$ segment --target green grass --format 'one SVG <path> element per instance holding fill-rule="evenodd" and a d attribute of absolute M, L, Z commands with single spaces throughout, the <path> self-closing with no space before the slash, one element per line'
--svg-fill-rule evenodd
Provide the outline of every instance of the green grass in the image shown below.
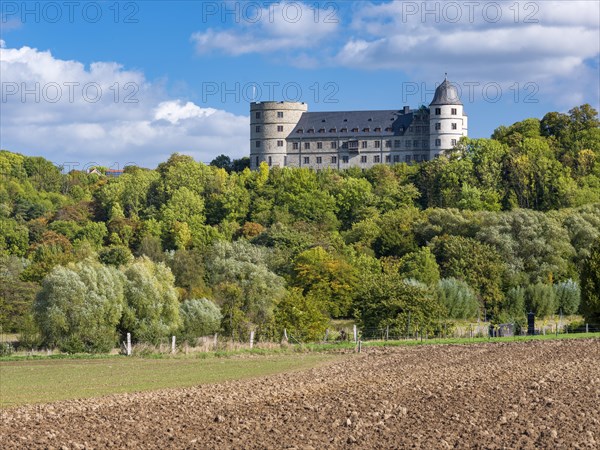
<path fill-rule="evenodd" d="M 424 339 L 422 340 L 401 340 L 379 341 L 372 341 L 362 342 L 366 346 L 403 346 L 426 345 L 442 344 L 463 345 L 475 343 L 500 342 L 525 342 L 535 340 L 577 339 L 594 338 L 600 338 L 600 332 L 592 333 L 580 333 L 560 334 L 556 335 L 551 333 L 544 335 L 526 336 L 504 337 L 489 338 L 487 337 L 463 338 Z"/>
<path fill-rule="evenodd" d="M 24 404 L 49 402 L 70 399 L 96 397 L 111 394 L 153 390 L 165 388 L 184 387 L 260 376 L 277 373 L 311 368 L 335 359 L 340 355 L 313 353 L 227 358 L 174 358 L 152 359 L 119 356 L 104 358 L 25 360 L 0 362 L 0 409 Z"/>

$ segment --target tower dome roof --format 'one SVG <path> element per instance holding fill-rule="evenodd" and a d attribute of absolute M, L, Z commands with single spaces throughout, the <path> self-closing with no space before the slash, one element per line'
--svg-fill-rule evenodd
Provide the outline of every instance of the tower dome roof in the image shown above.
<path fill-rule="evenodd" d="M 434 97 L 430 105 L 462 105 L 456 86 L 449 82 L 446 77 L 443 83 L 438 86 L 435 92 Z"/>

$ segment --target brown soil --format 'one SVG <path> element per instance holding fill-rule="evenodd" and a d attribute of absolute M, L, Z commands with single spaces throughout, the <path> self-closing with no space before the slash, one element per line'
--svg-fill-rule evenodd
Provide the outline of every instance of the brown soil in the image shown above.
<path fill-rule="evenodd" d="M 367 348 L 364 353 L 312 370 L 199 387 L 132 394 L 9 409 L 1 412 L 0 447 L 4 449 L 20 448 L 220 448 L 439 448 L 593 448 L 600 449 L 600 340 L 582 340 L 484 344 L 464 346 L 428 346 L 379 349 Z"/>

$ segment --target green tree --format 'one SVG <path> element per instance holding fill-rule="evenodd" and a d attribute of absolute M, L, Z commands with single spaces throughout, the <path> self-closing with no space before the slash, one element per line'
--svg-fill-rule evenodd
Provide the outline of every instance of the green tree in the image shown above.
<path fill-rule="evenodd" d="M 529 311 L 533 312 L 540 317 L 545 317 L 554 314 L 557 310 L 557 304 L 555 291 L 551 285 L 545 284 L 540 282 L 534 285 L 528 285 L 525 291 L 526 307 Z"/>
<path fill-rule="evenodd" d="M 104 248 L 99 252 L 98 257 L 101 262 L 106 265 L 111 265 L 117 267 L 123 266 L 128 264 L 133 261 L 133 256 L 131 252 L 128 247 L 116 245 L 110 247 Z"/>
<path fill-rule="evenodd" d="M 570 315 L 571 314 L 576 314 L 578 311 L 581 299 L 581 294 L 579 284 L 570 279 L 569 280 L 555 284 L 554 287 L 556 298 L 556 302 L 560 311 L 564 314 Z"/>
<path fill-rule="evenodd" d="M 88 260 L 66 267 L 58 266 L 42 281 L 42 289 L 36 298 L 34 307 L 35 319 L 39 326 L 45 343 L 51 346 L 57 345 L 61 350 L 71 353 L 86 352 L 109 352 L 117 342 L 117 325 L 122 315 L 124 299 L 123 290 L 123 275 L 115 269 Z"/>
<path fill-rule="evenodd" d="M 600 323 L 600 239 L 594 245 L 589 256 L 584 263 L 581 275 L 581 311 L 587 321 L 598 324 Z"/>
<path fill-rule="evenodd" d="M 404 255 L 398 262 L 398 271 L 404 278 L 417 280 L 429 286 L 437 284 L 440 278 L 440 274 L 439 267 L 434 256 L 429 247 L 423 247 L 414 252 Z"/>
<path fill-rule="evenodd" d="M 476 295 L 469 285 L 463 281 L 452 278 L 446 278 L 439 281 L 437 285 L 437 292 L 440 302 L 445 308 L 449 317 L 455 319 L 467 319 L 476 317 L 480 311 L 480 305 Z"/>
<path fill-rule="evenodd" d="M 305 296 L 299 288 L 292 288 L 282 299 L 277 305 L 274 312 L 274 319 L 276 331 L 281 334 L 285 328 L 289 334 L 294 339 L 301 342 L 314 341 L 322 339 L 329 320 L 326 314 L 324 314 L 322 306 L 319 300 L 312 295 Z"/>
<path fill-rule="evenodd" d="M 176 333 L 180 325 L 179 306 L 176 290 L 174 286 L 174 278 L 169 268 L 161 263 L 156 264 L 146 257 L 141 257 L 124 270 L 125 278 L 125 305 L 120 326 L 121 333 L 131 332 L 133 339 L 138 342 L 147 342 L 156 345 L 166 338 Z"/>
<path fill-rule="evenodd" d="M 183 302 L 180 307 L 180 315 L 182 320 L 181 335 L 182 339 L 192 345 L 196 343 L 198 338 L 216 333 L 220 328 L 220 324 L 222 319 L 222 315 L 218 306 L 213 302 L 205 298 L 200 299 L 190 299 Z"/>

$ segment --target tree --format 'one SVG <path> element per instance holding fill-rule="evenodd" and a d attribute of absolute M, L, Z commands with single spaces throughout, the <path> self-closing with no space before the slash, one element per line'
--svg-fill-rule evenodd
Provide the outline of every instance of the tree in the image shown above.
<path fill-rule="evenodd" d="M 557 305 L 555 292 L 552 286 L 541 282 L 534 285 L 527 286 L 525 293 L 526 306 L 527 310 L 533 312 L 540 317 L 545 317 L 554 314 L 557 310 Z"/>
<path fill-rule="evenodd" d="M 274 320 L 277 333 L 282 333 L 285 328 L 293 339 L 301 342 L 314 341 L 322 339 L 329 320 L 327 316 L 324 312 L 320 301 L 312 295 L 303 295 L 301 289 L 293 288 L 287 293 L 277 305 L 274 312 Z"/>
<path fill-rule="evenodd" d="M 500 310 L 500 303 L 502 299 L 501 286 L 506 267 L 501 257 L 495 249 L 488 245 L 479 242 L 474 239 L 457 236 L 441 236 L 433 239 L 431 243 L 432 251 L 435 255 L 441 270 L 441 275 L 445 278 L 451 277 L 464 280 L 474 289 L 480 300 L 480 305 L 493 315 L 498 314 Z"/>
<path fill-rule="evenodd" d="M 555 284 L 554 287 L 556 297 L 556 301 L 559 309 L 564 314 L 568 315 L 577 313 L 579 308 L 581 296 L 580 288 L 577 282 L 570 279 L 569 280 Z"/>
<path fill-rule="evenodd" d="M 87 352 L 109 352 L 117 342 L 117 327 L 123 311 L 124 298 L 123 289 L 124 276 L 116 269 L 88 260 L 66 267 L 58 266 L 42 281 L 42 289 L 36 298 L 34 306 L 35 319 L 39 326 L 46 345 L 57 346 L 62 350 L 70 353 Z"/>
<path fill-rule="evenodd" d="M 467 319 L 476 317 L 480 310 L 479 302 L 474 292 L 466 282 L 452 278 L 446 278 L 439 281 L 437 285 L 437 292 L 440 302 L 446 309 L 448 317 L 455 319 Z"/>
<path fill-rule="evenodd" d="M 416 250 L 415 233 L 415 229 L 422 218 L 419 211 L 416 207 L 406 207 L 397 210 L 393 210 L 381 216 L 378 225 L 382 232 L 375 241 L 373 245 L 377 254 L 381 256 L 401 256 L 412 251 Z"/>
<path fill-rule="evenodd" d="M 215 158 L 210 162 L 210 165 L 215 167 L 224 169 L 228 172 L 230 172 L 232 168 L 232 162 L 229 156 L 224 155 L 223 153 Z"/>
<path fill-rule="evenodd" d="M 429 247 L 423 247 L 414 252 L 404 255 L 398 262 L 398 271 L 404 278 L 417 280 L 427 285 L 431 286 L 437 284 L 440 278 L 440 274 L 439 267 L 434 256 Z"/>
<path fill-rule="evenodd" d="M 411 333 L 415 330 L 433 332 L 442 314 L 443 310 L 433 290 L 422 285 L 405 282 L 398 273 L 382 273 L 372 277 L 361 287 L 359 296 L 360 302 L 355 305 L 358 320 L 360 325 L 365 328 L 376 328 L 381 329 L 387 326 L 404 332 L 410 326 Z"/>
<path fill-rule="evenodd" d="M 299 254 L 295 261 L 293 285 L 303 289 L 304 295 L 311 296 L 318 300 L 323 310 L 328 312 L 333 317 L 347 317 L 356 291 L 357 275 L 355 268 L 343 260 L 333 256 L 321 247 L 315 247 Z"/>
<path fill-rule="evenodd" d="M 128 267 L 124 272 L 126 278 L 125 283 L 125 305 L 120 325 L 121 333 L 131 332 L 133 339 L 138 342 L 145 342 L 157 345 L 164 339 L 176 333 L 180 325 L 179 304 L 174 284 L 174 278 L 169 268 L 162 263 L 156 264 L 146 257 L 141 257 Z"/>
<path fill-rule="evenodd" d="M 181 335 L 182 340 L 186 341 L 190 344 L 195 344 L 198 338 L 216 333 L 219 329 L 222 318 L 221 312 L 218 306 L 213 302 L 205 298 L 200 299 L 190 299 L 183 302 L 180 307 L 180 315 L 182 320 Z"/>
<path fill-rule="evenodd" d="M 103 264 L 110 265 L 117 267 L 129 264 L 133 259 L 131 252 L 128 247 L 117 245 L 105 248 L 100 251 L 98 257 Z"/>
<path fill-rule="evenodd" d="M 584 263 L 581 278 L 581 311 L 587 321 L 598 324 L 600 324 L 600 238 L 594 245 L 589 256 Z"/>
<path fill-rule="evenodd" d="M 5 332 L 16 332 L 20 330 L 26 317 L 30 312 L 37 292 L 40 289 L 38 284 L 21 280 L 20 276 L 28 262 L 27 260 L 13 256 L 0 256 L 0 328 Z"/>

